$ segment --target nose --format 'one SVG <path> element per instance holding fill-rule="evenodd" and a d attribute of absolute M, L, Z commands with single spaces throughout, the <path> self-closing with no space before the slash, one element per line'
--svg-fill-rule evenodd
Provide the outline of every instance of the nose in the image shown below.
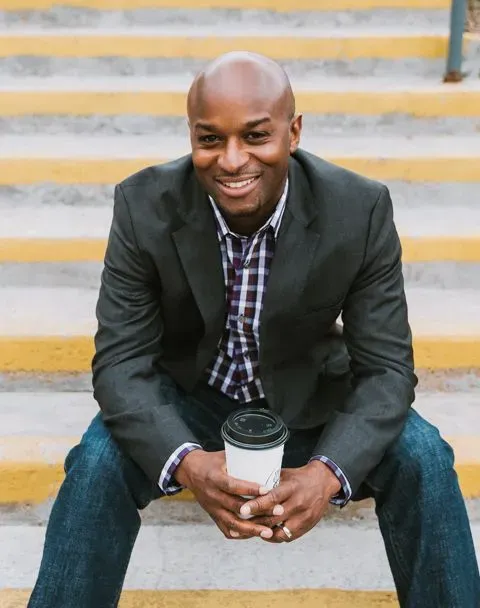
<path fill-rule="evenodd" d="M 238 172 L 247 164 L 249 159 L 248 154 L 237 140 L 228 140 L 217 160 L 219 166 L 225 173 L 234 174 Z"/>

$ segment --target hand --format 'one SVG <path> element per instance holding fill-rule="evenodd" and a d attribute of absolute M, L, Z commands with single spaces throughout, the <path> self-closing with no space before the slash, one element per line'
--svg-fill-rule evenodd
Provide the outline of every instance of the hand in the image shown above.
<path fill-rule="evenodd" d="M 191 452 L 182 460 L 175 473 L 176 480 L 182 485 L 192 491 L 198 502 L 215 522 L 226 538 L 244 539 L 254 537 L 270 538 L 274 535 L 270 527 L 251 520 L 242 519 L 239 515 L 241 507 L 246 503 L 246 499 L 241 496 L 259 496 L 269 491 L 257 484 L 236 479 L 228 475 L 226 469 L 225 452 L 208 452 L 199 449 Z"/>
<path fill-rule="evenodd" d="M 313 528 L 323 517 L 328 507 L 330 499 L 338 493 L 341 488 L 341 484 L 332 471 L 322 461 L 313 461 L 302 467 L 282 470 L 280 484 L 266 495 L 248 501 L 241 507 L 241 513 L 245 515 L 251 514 L 255 516 L 252 521 L 259 525 L 267 526 L 273 529 L 273 537 L 263 539 L 275 543 L 294 540 L 302 536 Z M 292 532 L 293 538 L 289 539 L 280 527 L 275 527 L 282 523 Z"/>

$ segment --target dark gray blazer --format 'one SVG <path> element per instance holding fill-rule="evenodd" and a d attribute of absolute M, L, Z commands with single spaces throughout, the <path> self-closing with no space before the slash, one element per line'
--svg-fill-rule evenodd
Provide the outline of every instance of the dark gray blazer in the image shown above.
<path fill-rule="evenodd" d="M 270 407 L 281 415 L 291 428 L 306 428 L 326 424 L 315 451 L 329 457 L 343 469 L 355 491 L 401 431 L 413 399 L 416 381 L 401 266 L 401 247 L 393 221 L 390 195 L 384 186 L 330 164 L 301 150 L 290 158 L 288 198 L 268 282 L 260 328 L 260 363 L 262 383 Z M 196 179 L 190 155 L 168 164 L 148 168 L 127 179 L 116 188 L 114 211 L 97 309 L 98 328 L 93 369 L 94 395 L 113 436 L 153 481 L 157 482 L 167 459 L 182 443 L 196 439 L 180 418 L 174 404 L 165 399 L 161 389 L 167 374 L 188 391 L 196 385 L 215 351 L 225 321 L 225 292 L 220 253 L 212 212 L 206 194 Z M 344 332 L 331 331 L 340 312 L 343 316 Z"/>

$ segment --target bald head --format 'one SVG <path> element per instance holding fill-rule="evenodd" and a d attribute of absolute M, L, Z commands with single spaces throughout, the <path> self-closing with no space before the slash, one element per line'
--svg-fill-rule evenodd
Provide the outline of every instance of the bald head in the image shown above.
<path fill-rule="evenodd" d="M 192 84 L 188 95 L 187 106 L 188 117 L 190 122 L 198 115 L 203 113 L 204 104 L 213 97 L 225 99 L 225 103 L 243 101 L 260 102 L 283 114 L 288 121 L 295 115 L 295 101 L 290 82 L 286 73 L 276 62 L 264 56 L 247 52 L 232 52 L 221 56 L 214 60 L 201 72 L 197 76 Z"/>

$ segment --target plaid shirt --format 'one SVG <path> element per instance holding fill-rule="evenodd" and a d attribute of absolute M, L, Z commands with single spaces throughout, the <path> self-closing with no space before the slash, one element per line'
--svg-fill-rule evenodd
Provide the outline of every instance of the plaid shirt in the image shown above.
<path fill-rule="evenodd" d="M 216 223 L 226 289 L 227 317 L 223 334 L 218 345 L 214 359 L 205 371 L 209 385 L 242 404 L 248 403 L 265 397 L 260 377 L 259 362 L 259 338 L 260 318 L 270 267 L 274 254 L 276 241 L 285 209 L 288 187 L 288 181 L 284 192 L 272 216 L 254 235 L 247 237 L 235 234 L 230 231 L 216 204 L 210 198 Z M 181 488 L 173 479 L 174 471 L 184 456 L 192 450 L 202 447 L 196 444 L 187 443 L 179 447 L 166 463 L 160 478 L 160 487 L 167 494 L 177 493 Z M 343 496 L 334 497 L 331 503 L 343 505 L 350 499 L 351 493 L 349 482 L 339 467 L 326 457 L 318 455 L 310 459 L 323 461 L 335 474 L 342 485 Z"/>
<path fill-rule="evenodd" d="M 261 229 L 248 238 L 231 232 L 214 202 L 212 204 L 216 222 L 226 288 L 227 319 L 223 334 L 213 361 L 206 371 L 209 385 L 242 404 L 261 399 L 265 397 L 260 377 L 259 362 L 259 340 L 260 318 L 271 264 L 274 254 L 276 240 L 285 208 L 287 190 L 286 188 L 273 214 Z"/>

